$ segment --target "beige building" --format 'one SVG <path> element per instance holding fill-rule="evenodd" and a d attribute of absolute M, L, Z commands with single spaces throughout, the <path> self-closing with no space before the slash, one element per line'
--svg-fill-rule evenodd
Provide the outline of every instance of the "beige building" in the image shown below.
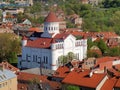
<path fill-rule="evenodd" d="M 17 90 L 17 77 L 12 71 L 2 68 L 0 68 L 0 90 Z"/>

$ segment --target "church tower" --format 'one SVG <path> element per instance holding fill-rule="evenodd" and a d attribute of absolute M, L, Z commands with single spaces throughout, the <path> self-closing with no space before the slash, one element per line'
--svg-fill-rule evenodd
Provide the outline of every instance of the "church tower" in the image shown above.
<path fill-rule="evenodd" d="M 44 34 L 43 32 L 42 37 L 50 37 L 49 34 L 55 34 L 59 33 L 59 21 L 54 12 L 50 12 L 46 18 L 45 17 L 44 26 Z"/>

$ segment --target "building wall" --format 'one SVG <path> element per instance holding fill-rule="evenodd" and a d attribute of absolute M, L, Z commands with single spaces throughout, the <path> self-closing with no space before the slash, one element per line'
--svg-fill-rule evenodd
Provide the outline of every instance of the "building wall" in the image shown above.
<path fill-rule="evenodd" d="M 49 49 L 33 48 L 27 47 L 23 47 L 22 54 L 22 58 L 21 62 L 22 60 L 21 64 L 23 68 L 33 68 L 38 67 L 51 68 L 50 65 L 51 61 L 50 63 L 51 59 L 51 50 Z"/>
<path fill-rule="evenodd" d="M 17 90 L 17 77 L 11 79 L 1 82 L 0 83 L 0 90 Z"/>

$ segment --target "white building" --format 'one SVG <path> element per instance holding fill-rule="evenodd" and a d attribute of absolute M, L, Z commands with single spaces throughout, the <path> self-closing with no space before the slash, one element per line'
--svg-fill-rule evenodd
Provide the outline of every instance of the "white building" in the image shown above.
<path fill-rule="evenodd" d="M 59 21 L 53 12 L 50 12 L 46 18 L 45 20 L 44 27 L 44 31 L 40 38 L 32 37 L 29 38 L 23 37 L 22 42 L 22 55 L 18 57 L 18 67 L 21 68 L 29 68 L 42 67 L 54 70 L 56 70 L 58 66 L 58 57 L 62 55 L 66 55 L 70 52 L 72 52 L 76 55 L 79 60 L 86 58 L 87 50 L 87 39 L 76 40 L 76 39 L 77 38 L 70 34 L 59 33 Z"/>

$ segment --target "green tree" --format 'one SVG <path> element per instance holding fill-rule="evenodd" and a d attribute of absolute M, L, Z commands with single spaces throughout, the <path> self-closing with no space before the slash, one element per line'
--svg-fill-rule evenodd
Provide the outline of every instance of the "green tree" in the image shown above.
<path fill-rule="evenodd" d="M 105 42 L 101 39 L 97 42 L 97 45 L 100 49 L 103 55 L 107 53 L 108 53 L 108 48 Z"/>
<path fill-rule="evenodd" d="M 115 48 L 110 48 L 109 53 L 110 56 L 120 56 L 120 48 L 118 47 L 113 47 Z"/>
<path fill-rule="evenodd" d="M 73 52 L 69 52 L 66 57 L 67 57 L 68 62 L 69 61 L 73 61 L 71 60 L 75 59 L 75 56 Z"/>
<path fill-rule="evenodd" d="M 2 33 L 4 34 L 0 34 L 0 42 L 1 40 L 0 47 L 0 61 L 3 62 L 1 61 L 6 60 L 11 63 L 17 63 L 17 53 L 18 55 L 21 51 L 20 41 L 18 40 L 14 34 L 8 34 L 4 33 L 6 34 Z"/>
<path fill-rule="evenodd" d="M 62 90 L 80 90 L 80 87 L 73 85 L 66 84 L 64 85 L 63 86 L 64 89 Z"/>

